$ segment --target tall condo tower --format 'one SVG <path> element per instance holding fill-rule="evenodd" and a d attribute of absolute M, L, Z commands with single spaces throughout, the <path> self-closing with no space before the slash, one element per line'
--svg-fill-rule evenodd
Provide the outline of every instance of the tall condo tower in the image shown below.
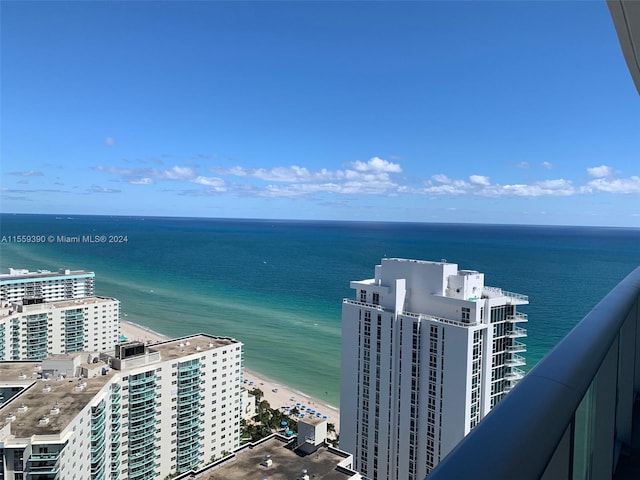
<path fill-rule="evenodd" d="M 350 286 L 356 291 L 355 299 L 344 299 L 342 312 L 341 413 L 340 448 L 354 454 L 355 469 L 370 479 L 422 480 L 437 464 L 508 392 L 525 373 L 517 367 L 524 365 L 525 346 L 519 339 L 526 336 L 526 330 L 516 324 L 527 321 L 526 315 L 515 310 L 518 305 L 528 304 L 528 297 L 484 285 L 484 274 L 470 270 L 458 270 L 457 264 L 392 258 L 387 258 L 375 267 L 375 278 L 351 282 Z"/>

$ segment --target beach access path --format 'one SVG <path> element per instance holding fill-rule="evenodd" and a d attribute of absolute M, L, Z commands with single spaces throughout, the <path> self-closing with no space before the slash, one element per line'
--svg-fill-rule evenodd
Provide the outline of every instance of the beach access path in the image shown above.
<path fill-rule="evenodd" d="M 328 422 L 335 425 L 336 432 L 339 432 L 339 410 L 288 386 L 270 379 L 245 368 L 243 374 L 243 387 L 249 390 L 258 388 L 264 393 L 264 399 L 268 401 L 272 408 L 295 407 L 299 403 L 328 417 Z M 130 341 L 140 341 L 150 345 L 169 340 L 170 338 L 138 324 L 127 321 L 121 321 L 121 333 Z"/>

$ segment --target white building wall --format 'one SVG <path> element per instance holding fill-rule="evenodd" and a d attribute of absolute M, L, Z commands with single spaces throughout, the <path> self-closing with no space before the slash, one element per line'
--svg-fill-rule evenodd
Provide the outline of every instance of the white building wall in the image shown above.
<path fill-rule="evenodd" d="M 3 330 L 3 335 L 0 335 L 0 360 L 20 360 L 27 359 L 29 354 L 33 355 L 34 349 L 29 349 L 27 345 L 35 339 L 41 341 L 43 355 L 61 354 L 73 351 L 105 351 L 112 350 L 119 339 L 120 331 L 120 302 L 112 298 L 93 297 L 93 298 L 26 305 L 15 305 L 11 308 L 4 310 L 5 315 L 0 315 L 0 326 Z M 82 343 L 71 348 L 72 333 L 66 330 L 66 312 L 82 309 L 82 317 Z M 40 315 L 46 316 L 46 329 L 36 331 L 30 326 L 30 319 Z M 44 358 L 36 355 L 35 359 Z"/>
<path fill-rule="evenodd" d="M 341 448 L 354 454 L 355 468 L 369 478 L 422 479 L 471 429 L 491 408 L 492 368 L 505 373 L 511 370 L 504 364 L 510 353 L 491 352 L 495 342 L 490 316 L 490 308 L 514 303 L 498 289 L 491 290 L 491 299 L 484 297 L 484 275 L 475 271 L 459 271 L 456 264 L 398 259 L 385 259 L 375 269 L 375 278 L 351 282 L 356 298 L 343 302 L 341 384 Z M 378 314 L 383 319 L 381 332 L 376 331 Z M 503 335 L 500 345 L 506 349 L 509 343 Z M 493 364 L 493 355 L 503 363 Z M 516 304 L 528 303 L 523 296 Z M 510 327 L 503 325 L 501 330 L 508 331 Z"/>
<path fill-rule="evenodd" d="M 20 301 L 25 297 L 42 297 L 46 302 L 95 296 L 94 282 L 95 276 L 94 272 L 62 270 L 57 274 L 30 272 L 24 270 L 10 269 L 10 274 L 0 274 L 0 306 L 4 306 L 14 302 Z"/>

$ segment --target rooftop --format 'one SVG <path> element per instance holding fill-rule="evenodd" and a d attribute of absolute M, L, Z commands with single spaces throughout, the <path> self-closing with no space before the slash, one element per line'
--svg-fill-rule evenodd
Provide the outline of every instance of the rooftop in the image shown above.
<path fill-rule="evenodd" d="M 181 338 L 150 345 L 147 345 L 151 351 L 159 352 L 161 356 L 162 360 L 170 360 L 201 351 L 205 351 L 222 347 L 234 344 L 241 344 L 237 340 L 225 337 L 216 337 L 201 333 L 196 335 Z"/>
<path fill-rule="evenodd" d="M 9 423 L 8 416 L 16 416 L 11 423 L 11 434 L 18 438 L 30 437 L 34 435 L 49 435 L 61 433 L 71 420 L 91 402 L 97 392 L 107 383 L 115 372 L 111 371 L 105 375 L 89 379 L 70 378 L 58 379 L 34 379 L 33 374 L 37 375 L 41 368 L 41 362 L 3 362 L 0 371 L 0 382 L 6 385 L 26 385 L 25 389 L 0 409 L 0 428 Z M 52 413 L 53 406 L 57 406 L 59 413 Z M 47 423 L 41 423 L 42 418 L 48 418 Z"/>
<path fill-rule="evenodd" d="M 331 447 L 321 446 L 313 453 L 305 455 L 292 448 L 296 440 L 286 439 L 278 435 L 274 435 L 261 442 L 239 450 L 230 458 L 191 478 L 202 480 L 237 480 L 267 478 L 271 480 L 295 480 L 301 478 L 303 469 L 307 470 L 308 477 L 315 480 L 343 480 L 352 478 L 356 472 L 338 467 L 339 463 L 345 460 L 347 454 Z M 269 466 L 261 465 L 268 454 L 273 463 Z"/>
<path fill-rule="evenodd" d="M 84 306 L 116 301 L 116 298 L 104 297 L 84 297 L 79 299 L 72 299 L 48 302 L 36 303 L 29 305 L 21 305 L 18 303 L 14 303 L 6 307 L 0 308 L 0 319 L 16 313 L 21 313 L 44 309 L 48 310 L 59 309 L 66 309 L 75 307 L 79 308 Z"/>

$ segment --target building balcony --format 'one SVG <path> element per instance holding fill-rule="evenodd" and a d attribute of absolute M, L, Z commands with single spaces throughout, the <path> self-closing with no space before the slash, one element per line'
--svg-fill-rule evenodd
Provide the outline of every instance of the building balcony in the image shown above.
<path fill-rule="evenodd" d="M 155 383 L 156 379 L 155 375 L 147 377 L 135 378 L 130 377 L 129 382 L 130 388 L 134 387 L 138 387 L 147 386 L 155 389 Z"/>
<path fill-rule="evenodd" d="M 201 367 L 201 366 L 200 362 L 189 365 L 181 364 L 178 365 L 178 377 L 180 378 L 184 374 L 187 372 L 198 372 L 198 374 Z"/>
<path fill-rule="evenodd" d="M 525 313 L 520 312 L 516 312 L 515 314 L 507 316 L 506 321 L 510 323 L 527 322 L 528 322 L 528 315 Z"/>
<path fill-rule="evenodd" d="M 49 462 L 53 461 L 57 461 L 60 455 L 59 450 L 58 452 L 44 453 L 32 453 L 29 458 L 29 462 L 40 462 L 45 461 Z"/>
<path fill-rule="evenodd" d="M 518 368 L 512 368 L 511 371 L 507 372 L 505 375 L 505 380 L 509 381 L 510 382 L 515 382 L 520 380 L 524 377 L 525 373 L 524 371 Z"/>
<path fill-rule="evenodd" d="M 526 359 L 522 356 L 514 353 L 506 360 L 505 364 L 510 367 L 524 366 L 526 363 Z"/>
<path fill-rule="evenodd" d="M 197 417 L 188 421 L 183 420 L 181 419 L 180 424 L 179 422 L 177 426 L 178 430 L 181 430 L 194 428 L 200 426 L 203 422 L 199 413 L 199 411 Z"/>
<path fill-rule="evenodd" d="M 515 341 L 514 340 L 512 344 L 507 346 L 506 349 L 507 352 L 515 353 L 518 352 L 525 352 L 526 350 L 526 345 L 523 343 Z"/>
<path fill-rule="evenodd" d="M 52 467 L 34 468 L 28 470 L 27 474 L 31 476 L 40 480 L 44 478 L 44 476 L 56 476 L 59 471 L 59 467 Z"/>
<path fill-rule="evenodd" d="M 507 337 L 512 338 L 517 338 L 526 337 L 527 335 L 527 330 L 523 328 L 514 326 L 512 330 L 508 331 L 506 334 Z"/>
<path fill-rule="evenodd" d="M 508 304 L 517 305 L 523 305 L 529 303 L 528 296 L 522 294 L 506 291 L 498 287 L 485 286 L 483 289 L 482 296 L 485 298 L 506 297 Z"/>
<path fill-rule="evenodd" d="M 157 397 L 156 393 L 155 389 L 151 391 L 147 391 L 140 393 L 131 394 L 129 400 L 130 404 L 138 403 L 153 400 Z"/>

